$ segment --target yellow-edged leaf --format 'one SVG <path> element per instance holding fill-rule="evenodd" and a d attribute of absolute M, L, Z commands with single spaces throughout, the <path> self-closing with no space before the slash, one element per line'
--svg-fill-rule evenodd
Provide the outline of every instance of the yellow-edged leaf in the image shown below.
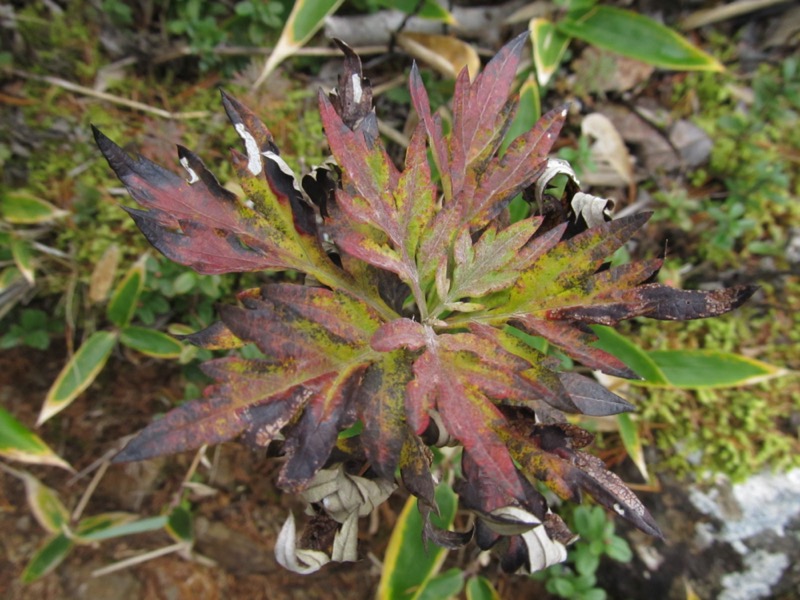
<path fill-rule="evenodd" d="M 26 490 L 26 496 L 31 512 L 42 527 L 49 532 L 55 534 L 62 533 L 69 522 L 69 512 L 52 489 L 41 483 L 38 479 L 26 472 L 19 472 L 18 476 L 22 479 Z"/>
<path fill-rule="evenodd" d="M 422 541 L 423 521 L 417 506 L 417 499 L 412 496 L 407 501 L 395 525 L 384 559 L 384 567 L 377 595 L 382 600 L 390 600 L 412 598 L 416 590 L 420 589 L 439 572 L 447 553 L 443 547 L 431 546 L 425 551 Z M 440 485 L 436 491 L 436 501 L 442 517 L 432 516 L 432 520 L 438 527 L 449 528 L 453 522 L 457 505 L 457 498 L 449 485 Z"/>
<path fill-rule="evenodd" d="M 703 51 L 673 30 L 643 15 L 627 10 L 609 6 L 596 6 L 586 11 L 575 13 L 558 22 L 556 26 L 561 33 L 578 38 L 595 46 L 665 69 L 723 71 L 724 67 L 718 60 Z"/>
<path fill-rule="evenodd" d="M 57 208 L 48 202 L 25 193 L 9 192 L 0 198 L 0 214 L 5 221 L 14 224 L 37 224 L 42 223 L 65 216 L 68 212 Z"/>
<path fill-rule="evenodd" d="M 571 38 L 557 29 L 551 21 L 545 18 L 533 18 L 529 23 L 529 30 L 532 43 L 534 63 L 538 82 L 540 86 L 545 86 L 549 81 L 560 65 Z"/>
<path fill-rule="evenodd" d="M 106 331 L 98 331 L 91 335 L 64 367 L 49 391 L 46 398 L 38 419 L 37 426 L 41 424 L 65 408 L 82 392 L 92 383 L 105 364 L 117 340 L 117 333 Z"/>
<path fill-rule="evenodd" d="M 4 409 L 0 406 L 0 456 L 27 463 L 54 466 L 72 471 L 72 467 L 54 452 L 35 434 L 29 430 Z"/>
<path fill-rule="evenodd" d="M 125 327 L 133 317 L 139 297 L 143 288 L 146 274 L 145 265 L 146 255 L 140 258 L 129 270 L 124 277 L 116 287 L 107 307 L 107 315 L 110 321 L 119 327 Z"/>
<path fill-rule="evenodd" d="M 124 328 L 120 332 L 120 340 L 123 344 L 144 354 L 158 358 L 175 358 L 180 356 L 183 347 L 182 344 L 167 334 L 159 331 L 142 327 L 129 326 Z"/>

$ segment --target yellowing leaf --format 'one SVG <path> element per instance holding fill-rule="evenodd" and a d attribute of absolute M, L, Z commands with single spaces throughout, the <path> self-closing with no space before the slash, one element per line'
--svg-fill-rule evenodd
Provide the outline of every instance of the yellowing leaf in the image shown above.
<path fill-rule="evenodd" d="M 396 38 L 399 45 L 413 57 L 432 67 L 448 78 L 455 79 L 462 69 L 467 68 L 470 79 L 474 80 L 480 69 L 481 63 L 478 54 L 471 45 L 452 36 L 411 32 L 401 32 Z"/>
<path fill-rule="evenodd" d="M 23 239 L 17 239 L 12 242 L 11 247 L 13 257 L 16 265 L 23 277 L 31 284 L 35 281 L 35 272 L 33 262 L 33 257 L 31 247 L 28 241 Z"/>
<path fill-rule="evenodd" d="M 7 192 L 0 199 L 0 216 L 9 223 L 29 225 L 42 223 L 65 216 L 68 212 L 57 208 L 48 202 L 30 195 L 19 192 Z"/>
<path fill-rule="evenodd" d="M 0 455 L 10 459 L 28 463 L 55 466 L 72 471 L 72 467 L 65 461 L 51 450 L 39 437 L 25 427 L 4 409 L 0 406 Z"/>
<path fill-rule="evenodd" d="M 27 501 L 32 513 L 41 526 L 50 533 L 61 533 L 69 522 L 69 512 L 52 489 L 46 486 L 33 476 L 27 473 L 23 472 L 18 474 L 25 484 Z"/>
<path fill-rule="evenodd" d="M 570 36 L 560 32 L 550 20 L 543 18 L 533 18 L 529 24 L 529 28 L 533 51 L 533 57 L 538 84 L 544 88 L 560 65 L 570 41 Z"/>
<path fill-rule="evenodd" d="M 114 243 L 109 245 L 94 268 L 90 279 L 89 292 L 89 298 L 92 302 L 97 303 L 104 301 L 107 297 L 115 277 L 120 257 L 120 249 L 118 245 Z"/>

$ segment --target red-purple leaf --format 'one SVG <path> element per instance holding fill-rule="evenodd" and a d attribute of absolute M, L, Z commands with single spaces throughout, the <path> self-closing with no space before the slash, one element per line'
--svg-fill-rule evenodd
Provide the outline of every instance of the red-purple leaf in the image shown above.
<path fill-rule="evenodd" d="M 504 422 L 503 415 L 469 378 L 475 373 L 466 368 L 463 353 L 454 353 L 443 350 L 437 351 L 435 345 L 429 349 L 414 363 L 414 380 L 409 385 L 409 397 L 422 396 L 423 400 L 414 403 L 435 407 L 440 413 L 444 426 L 450 435 L 459 441 L 472 455 L 486 477 L 490 473 L 500 487 L 512 497 L 522 497 L 523 493 L 516 475 L 515 468 L 506 448 L 495 432 Z M 418 417 L 410 422 L 418 428 Z"/>
<path fill-rule="evenodd" d="M 531 185 L 544 170 L 544 162 L 563 125 L 567 112 L 563 107 L 548 112 L 539 120 L 534 128 L 521 136 L 511 144 L 502 157 L 493 158 L 488 163 L 470 200 L 470 209 L 468 213 L 469 224 L 474 229 L 480 228 L 495 217 L 504 205 L 525 188 Z"/>
<path fill-rule="evenodd" d="M 614 356 L 590 345 L 597 339 L 593 333 L 585 331 L 575 325 L 565 321 L 553 321 L 523 317 L 516 320 L 529 334 L 541 336 L 589 368 L 597 369 L 614 376 L 632 379 L 640 379 L 636 373 Z"/>
<path fill-rule="evenodd" d="M 453 102 L 453 113 L 454 121 L 451 151 L 454 158 L 453 171 L 457 170 L 462 162 L 465 168 L 485 153 L 487 147 L 497 148 L 503 121 L 508 120 L 508 114 L 503 115 L 503 109 L 507 101 L 528 34 L 522 33 L 502 48 L 470 86 L 468 73 L 464 69 L 457 79 Z M 454 196 L 458 197 L 460 190 L 458 180 L 454 179 Z"/>
<path fill-rule="evenodd" d="M 250 408 L 264 404 L 272 405 L 269 410 L 280 428 L 291 419 L 307 396 L 303 388 L 293 383 L 293 377 L 285 368 L 266 361 L 244 361 L 240 359 L 219 359 L 205 364 L 206 372 L 216 377 L 222 384 L 209 389 L 207 399 L 193 401 L 174 409 L 161 419 L 153 423 L 139 433 L 115 458 L 116 462 L 139 460 L 161 455 L 195 449 L 203 445 L 223 442 L 232 439 L 254 425 L 254 416 Z M 263 425 L 262 412 L 258 424 Z"/>
<path fill-rule="evenodd" d="M 412 350 L 417 350 L 425 346 L 427 342 L 427 336 L 425 327 L 419 323 L 410 319 L 398 319 L 384 324 L 375 333 L 371 339 L 370 346 L 375 350 L 381 352 L 388 352 L 402 348 L 406 348 Z"/>
<path fill-rule="evenodd" d="M 452 199 L 453 195 L 450 173 L 450 163 L 447 146 L 442 130 L 441 120 L 432 118 L 428 96 L 415 62 L 410 72 L 409 86 L 412 103 L 426 132 L 428 140 L 433 152 L 434 162 L 441 177 L 445 198 Z"/>

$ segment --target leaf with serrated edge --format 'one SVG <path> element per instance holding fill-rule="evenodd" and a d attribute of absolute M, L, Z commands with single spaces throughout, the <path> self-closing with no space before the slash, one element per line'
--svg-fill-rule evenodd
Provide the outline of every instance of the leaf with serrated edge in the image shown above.
<path fill-rule="evenodd" d="M 470 452 L 486 477 L 490 474 L 496 482 L 513 497 L 522 497 L 523 493 L 516 475 L 515 468 L 506 448 L 497 436 L 495 429 L 502 426 L 504 418 L 494 405 L 477 389 L 469 383 L 457 360 L 456 353 L 442 351 L 434 354 L 430 349 L 422 357 L 430 357 L 424 362 L 416 361 L 414 371 L 415 381 L 424 380 L 429 382 L 424 391 L 428 397 L 425 403 L 435 406 L 441 415 L 443 423 L 448 432 Z"/>
<path fill-rule="evenodd" d="M 516 223 L 499 232 L 493 227 L 488 228 L 473 246 L 467 233 L 468 252 L 462 256 L 458 256 L 458 246 L 456 246 L 456 262 L 452 275 L 452 283 L 445 302 L 451 302 L 465 297 L 476 298 L 509 286 L 514 283 L 519 273 L 508 267 L 519 251 L 530 239 L 541 222 L 541 218 L 531 218 Z"/>

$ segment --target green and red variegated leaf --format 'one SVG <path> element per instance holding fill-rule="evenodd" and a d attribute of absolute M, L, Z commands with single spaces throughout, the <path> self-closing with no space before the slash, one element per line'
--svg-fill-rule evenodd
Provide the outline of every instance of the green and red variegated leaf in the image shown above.
<path fill-rule="evenodd" d="M 322 288 L 287 284 L 273 284 L 262 287 L 261 299 L 244 299 L 245 307 L 225 306 L 220 307 L 220 315 L 227 328 L 237 337 L 245 341 L 255 343 L 261 351 L 271 357 L 284 361 L 295 361 L 305 364 L 319 363 L 333 368 L 337 365 L 345 364 L 362 354 L 370 339 L 382 322 L 372 309 L 346 294 Z"/>
<path fill-rule="evenodd" d="M 612 355 L 591 345 L 597 340 L 596 335 L 574 323 L 566 321 L 555 321 L 524 316 L 513 321 L 531 335 L 541 336 L 573 358 L 590 368 L 600 370 L 605 373 L 619 377 L 631 379 L 639 379 L 638 375 L 620 360 Z"/>
<path fill-rule="evenodd" d="M 496 217 L 501 209 L 515 196 L 538 179 L 544 170 L 545 161 L 564 123 L 567 113 L 567 109 L 562 107 L 548 112 L 540 118 L 535 127 L 515 140 L 501 157 L 491 158 L 477 178 L 477 183 L 469 201 L 470 208 L 466 215 L 471 229 L 479 229 Z"/>
<path fill-rule="evenodd" d="M 311 393 L 300 418 L 286 433 L 284 448 L 288 459 L 281 471 L 278 481 L 281 488 L 295 492 L 302 490 L 326 463 L 336 443 L 339 432 L 354 424 L 356 420 L 354 396 L 367 365 L 355 364 L 336 373 L 332 373 L 319 380 L 319 385 L 309 389 Z"/>
<path fill-rule="evenodd" d="M 564 385 L 558 374 L 548 366 L 548 360 L 545 355 L 516 337 L 502 330 L 477 323 L 470 323 L 469 328 L 475 334 L 490 340 L 501 347 L 505 351 L 523 359 L 526 363 L 518 373 L 520 377 L 524 378 L 530 390 L 531 398 L 524 404 L 529 407 L 537 404 L 540 399 L 556 409 L 571 412 L 580 412 Z"/>
<path fill-rule="evenodd" d="M 381 225 L 386 224 L 396 228 L 396 218 L 394 219 L 390 200 L 391 196 L 385 192 L 396 189 L 399 174 L 379 141 L 375 140 L 374 144 L 370 145 L 363 132 L 353 130 L 345 124 L 326 95 L 320 91 L 319 98 L 320 114 L 332 154 L 341 168 L 345 179 L 353 185 L 358 194 L 370 209 L 369 219 L 378 229 L 382 229 Z"/>
<path fill-rule="evenodd" d="M 309 271 L 308 252 L 298 243 L 296 230 L 281 230 L 220 185 L 198 157 L 184 148 L 179 147 L 179 156 L 190 177 L 188 181 L 144 158 L 135 160 L 95 128 L 95 139 L 110 165 L 135 200 L 147 210 L 126 209 L 150 242 L 168 258 L 191 267 L 201 273 L 212 274 L 240 271 L 293 268 Z M 287 208 L 290 224 L 292 211 Z"/>
<path fill-rule="evenodd" d="M 651 213 L 640 213 L 601 224 L 561 242 L 548 252 L 540 256 L 519 279 L 504 310 L 520 312 L 536 312 L 541 301 L 581 285 L 588 278 L 649 219 Z"/>
<path fill-rule="evenodd" d="M 479 166 L 495 153 L 502 141 L 505 125 L 513 116 L 506 107 L 527 36 L 522 33 L 499 51 L 470 85 L 468 72 L 465 68 L 457 77 L 453 99 L 453 127 L 450 143 L 450 169 L 453 180 L 453 197 L 458 199 L 469 180 L 468 173 L 475 162 Z"/>
<path fill-rule="evenodd" d="M 230 440 L 252 428 L 260 430 L 264 427 L 272 427 L 276 432 L 293 418 L 308 396 L 306 389 L 299 385 L 281 387 L 278 382 L 291 379 L 282 367 L 260 361 L 243 361 L 239 359 L 221 359 L 206 364 L 206 371 L 218 375 L 221 370 L 227 370 L 229 382 L 220 386 L 214 386 L 208 391 L 212 394 L 205 399 L 192 401 L 178 407 L 137 434 L 114 459 L 115 462 L 141 460 L 157 456 L 196 449 L 205 444 L 219 443 Z M 264 421 L 267 412 L 272 420 L 269 424 Z M 269 408 L 258 408 L 266 404 Z M 222 361 L 228 361 L 223 367 Z M 260 440 L 265 441 L 261 433 Z"/>
<path fill-rule="evenodd" d="M 218 321 L 203 329 L 188 335 L 179 335 L 173 336 L 177 339 L 188 342 L 199 347 L 211 350 L 233 349 L 241 347 L 244 343 L 229 330 L 222 321 Z"/>
<path fill-rule="evenodd" d="M 431 113 L 429 99 L 416 63 L 413 63 L 409 80 L 409 87 L 412 103 L 425 130 L 429 144 L 432 150 L 433 159 L 441 178 L 444 196 L 447 201 L 452 200 L 453 194 L 448 144 L 444 137 L 441 120 L 438 116 L 434 118 Z"/>
<path fill-rule="evenodd" d="M 407 410 L 411 412 L 409 421 L 419 434 L 426 428 L 429 420 L 428 408 L 434 408 L 439 411 L 445 430 L 469 451 L 487 477 L 491 476 L 504 491 L 513 497 L 520 497 L 523 493 L 512 462 L 507 450 L 495 431 L 503 425 L 505 418 L 480 389 L 481 384 L 486 385 L 477 370 L 469 370 L 479 361 L 469 352 L 452 352 L 435 347 L 427 349 L 414 364 L 414 379 L 407 388 L 408 393 Z"/>
<path fill-rule="evenodd" d="M 398 215 L 400 229 L 403 235 L 402 248 L 411 260 L 415 259 L 423 231 L 428 227 L 435 214 L 438 193 L 436 187 L 432 182 L 432 178 L 425 141 L 425 133 L 422 124 L 419 124 L 412 135 L 406 154 L 405 167 L 400 176 L 393 195 Z"/>
<path fill-rule="evenodd" d="M 406 422 L 405 409 L 406 387 L 413 377 L 411 356 L 404 349 L 383 353 L 381 360 L 373 363 L 367 368 L 355 396 L 355 400 L 358 416 L 364 426 L 361 437 L 366 454 L 372 467 L 383 478 L 392 480 L 400 458 L 401 450 L 412 432 Z"/>
<path fill-rule="evenodd" d="M 488 227 L 474 245 L 468 228 L 462 229 L 455 240 L 454 249 L 454 265 L 451 278 L 451 283 L 447 297 L 442 299 L 446 304 L 465 298 L 477 298 L 508 287 L 515 282 L 520 272 L 508 267 L 517 257 L 520 251 L 532 237 L 541 222 L 540 218 L 535 217 L 519 221 L 498 232 L 494 226 Z"/>

